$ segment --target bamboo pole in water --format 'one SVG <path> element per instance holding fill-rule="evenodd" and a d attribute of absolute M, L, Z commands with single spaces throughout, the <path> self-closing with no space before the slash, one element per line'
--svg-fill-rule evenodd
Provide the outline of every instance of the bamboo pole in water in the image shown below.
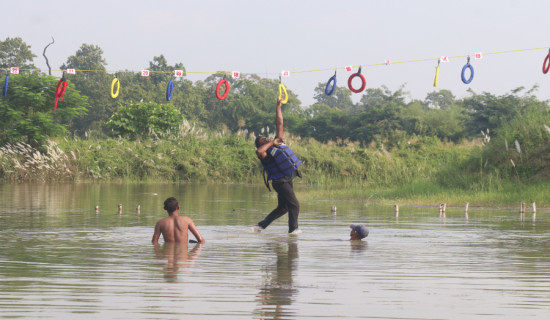
<path fill-rule="evenodd" d="M 525 213 L 525 203 L 521 202 L 523 203 L 520 203 L 520 220 L 523 221 L 524 221 Z"/>

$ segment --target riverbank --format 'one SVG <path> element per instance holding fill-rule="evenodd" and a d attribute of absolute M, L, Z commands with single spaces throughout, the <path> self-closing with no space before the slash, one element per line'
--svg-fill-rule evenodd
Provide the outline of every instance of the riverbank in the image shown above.
<path fill-rule="evenodd" d="M 287 142 L 304 163 L 300 168 L 303 178 L 296 183 L 314 186 L 306 197 L 325 199 L 354 199 L 378 202 L 398 202 L 422 205 L 432 205 L 442 202 L 452 205 L 460 206 L 467 202 L 482 206 L 515 206 L 522 202 L 528 203 L 535 201 L 541 205 L 550 205 L 550 185 L 543 179 L 524 178 L 519 175 L 516 167 L 503 168 L 499 163 L 488 163 L 481 142 L 467 141 L 460 144 L 445 143 L 433 138 L 411 138 L 402 140 L 388 151 L 383 144 L 374 144 L 364 147 L 355 142 L 338 140 L 324 144 L 311 139 L 289 138 Z M 67 139 L 51 140 L 41 151 L 24 144 L 6 145 L 0 149 L 0 179 L 4 182 L 42 181 L 47 182 L 69 181 L 122 182 L 162 182 L 263 183 L 262 169 L 255 155 L 252 137 L 244 132 L 230 135 L 218 133 L 189 132 L 176 138 L 151 139 L 144 141 L 131 141 L 123 139 Z"/>

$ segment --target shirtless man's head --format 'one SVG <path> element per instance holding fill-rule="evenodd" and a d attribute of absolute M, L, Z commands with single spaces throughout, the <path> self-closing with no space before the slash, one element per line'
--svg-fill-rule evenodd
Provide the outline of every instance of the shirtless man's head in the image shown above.
<path fill-rule="evenodd" d="M 178 213 L 180 208 L 178 202 L 174 197 L 170 197 L 164 201 L 164 209 L 168 212 L 168 217 L 161 219 L 156 223 L 154 233 L 152 240 L 154 244 L 158 243 L 159 238 L 162 235 L 165 242 L 187 243 L 188 239 L 188 230 L 194 235 L 198 242 L 205 242 L 205 241 L 200 234 L 191 218 L 184 216 L 179 216 Z"/>
<path fill-rule="evenodd" d="M 167 198 L 164 203 L 164 208 L 168 213 L 170 215 L 179 210 L 179 204 L 176 198 L 172 197 L 168 198 Z"/>

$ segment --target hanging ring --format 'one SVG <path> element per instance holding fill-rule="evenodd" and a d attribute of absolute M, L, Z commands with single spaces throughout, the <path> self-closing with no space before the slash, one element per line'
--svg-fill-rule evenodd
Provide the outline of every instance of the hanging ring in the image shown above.
<path fill-rule="evenodd" d="M 278 92 L 278 99 L 281 100 L 282 105 L 287 103 L 289 98 L 286 88 L 283 83 L 279 83 Z M 284 92 L 284 99 L 282 99 L 283 94 Z"/>
<path fill-rule="evenodd" d="M 4 97 L 7 96 L 8 89 L 9 77 L 9 73 L 7 76 L 6 74 L 5 81 L 3 89 L 3 95 Z"/>
<path fill-rule="evenodd" d="M 170 101 L 172 99 L 173 91 L 173 82 L 174 81 L 170 80 L 167 85 L 166 93 L 166 97 L 167 101 Z"/>
<path fill-rule="evenodd" d="M 330 78 L 326 85 L 325 90 L 325 94 L 330 96 L 334 91 L 336 87 L 337 82 L 336 75 L 336 71 L 335 74 Z M 333 83 L 333 84 L 329 91 L 329 88 L 332 81 Z"/>
<path fill-rule="evenodd" d="M 349 89 L 355 93 L 359 93 L 363 91 L 366 87 L 366 81 L 365 77 L 361 74 L 361 67 L 359 67 L 358 72 L 351 75 L 348 79 L 348 85 Z M 355 89 L 352 84 L 353 80 L 354 77 L 359 77 L 362 83 L 361 82 L 361 86 L 359 89 Z"/>
<path fill-rule="evenodd" d="M 229 82 L 224 78 L 218 82 L 215 92 L 216 93 L 216 97 L 220 100 L 224 100 L 228 95 L 230 87 Z M 225 85 L 225 91 L 223 95 L 220 95 L 220 89 L 222 85 Z"/>
<path fill-rule="evenodd" d="M 544 61 L 542 70 L 543 72 L 543 74 L 547 74 L 550 69 L 550 52 L 549 52 Z"/>
<path fill-rule="evenodd" d="M 116 77 L 112 80 L 111 87 L 111 96 L 113 99 L 118 97 L 120 89 L 120 82 L 118 78 Z M 116 86 L 116 92 L 115 89 L 115 84 Z"/>
<path fill-rule="evenodd" d="M 468 84 L 473 80 L 474 74 L 474 70 L 471 64 L 468 63 L 463 66 L 461 75 L 462 81 L 463 83 Z M 466 80 L 465 74 L 467 69 L 470 69 L 470 77 L 467 79 Z"/>
<path fill-rule="evenodd" d="M 439 61 L 438 64 L 436 68 L 436 72 L 434 80 L 434 82 L 433 86 L 436 87 L 437 87 L 438 83 L 439 72 L 440 70 Z"/>

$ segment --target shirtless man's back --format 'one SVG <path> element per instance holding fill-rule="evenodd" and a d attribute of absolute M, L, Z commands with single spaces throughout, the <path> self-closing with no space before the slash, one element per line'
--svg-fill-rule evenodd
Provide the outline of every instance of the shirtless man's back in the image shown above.
<path fill-rule="evenodd" d="M 178 215 L 179 205 L 175 198 L 171 197 L 166 200 L 163 207 L 167 210 L 169 216 L 158 221 L 155 226 L 154 234 L 152 240 L 153 243 L 157 243 L 161 233 L 165 242 L 187 243 L 188 239 L 188 229 L 194 235 L 198 242 L 205 242 L 204 238 L 202 238 L 193 221 L 188 217 Z"/>

